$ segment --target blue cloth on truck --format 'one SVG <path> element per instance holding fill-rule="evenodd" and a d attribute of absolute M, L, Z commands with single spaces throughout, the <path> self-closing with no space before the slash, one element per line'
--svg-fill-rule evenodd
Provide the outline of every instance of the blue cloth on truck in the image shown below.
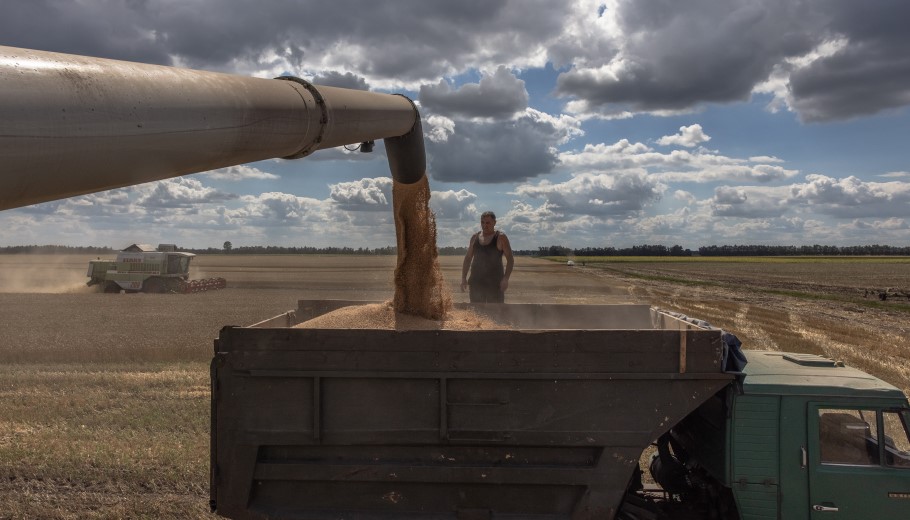
<path fill-rule="evenodd" d="M 747 359 L 741 348 L 742 343 L 736 336 L 728 332 L 722 331 L 721 337 L 724 344 L 724 349 L 722 359 L 722 366 L 725 372 L 741 373 L 747 363 Z"/>
<path fill-rule="evenodd" d="M 722 369 L 726 372 L 741 374 L 748 361 L 741 347 L 742 343 L 734 334 L 721 330 L 721 338 L 724 345 L 722 357 Z M 690 323 L 702 328 L 713 329 L 718 329 L 712 326 L 706 321 L 689 317 L 681 313 L 670 311 L 661 311 L 683 321 Z"/>

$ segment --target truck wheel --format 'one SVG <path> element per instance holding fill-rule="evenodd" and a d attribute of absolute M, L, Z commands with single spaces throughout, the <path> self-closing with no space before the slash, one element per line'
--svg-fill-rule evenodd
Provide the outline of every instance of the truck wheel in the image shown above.
<path fill-rule="evenodd" d="M 107 281 L 103 286 L 103 293 L 119 293 L 121 289 L 117 283 L 112 281 Z"/>

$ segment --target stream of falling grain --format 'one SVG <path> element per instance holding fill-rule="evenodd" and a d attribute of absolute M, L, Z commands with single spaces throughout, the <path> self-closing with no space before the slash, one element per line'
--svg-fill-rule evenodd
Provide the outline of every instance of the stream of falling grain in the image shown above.
<path fill-rule="evenodd" d="M 396 231 L 398 258 L 394 276 L 395 286 L 394 307 L 397 312 L 414 315 L 433 320 L 441 320 L 452 307 L 451 295 L 445 283 L 438 264 L 437 238 L 435 217 L 429 207 L 430 191 L 428 179 L 424 175 L 419 181 L 412 184 L 405 184 L 395 181 L 393 187 L 393 201 Z"/>
<path fill-rule="evenodd" d="M 394 277 L 395 294 L 391 302 L 347 307 L 322 315 L 297 325 L 298 328 L 332 328 L 409 330 L 426 329 L 475 330 L 505 328 L 489 318 L 468 310 L 453 310 L 451 295 L 442 275 L 438 260 L 436 225 L 435 217 L 429 207 L 430 191 L 428 180 L 425 176 L 415 183 L 405 184 L 395 181 L 393 185 L 393 208 L 395 220 L 398 256 Z"/>

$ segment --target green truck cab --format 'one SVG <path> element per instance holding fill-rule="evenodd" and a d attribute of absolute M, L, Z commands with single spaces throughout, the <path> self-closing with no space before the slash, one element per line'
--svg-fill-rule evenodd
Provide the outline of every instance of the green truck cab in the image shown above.
<path fill-rule="evenodd" d="M 704 481 L 711 484 L 726 517 L 748 519 L 910 519 L 910 407 L 904 394 L 897 388 L 859 370 L 817 355 L 750 351 L 742 379 L 714 396 L 672 430 L 668 441 L 677 452 L 673 458 L 690 469 L 699 467 Z"/>

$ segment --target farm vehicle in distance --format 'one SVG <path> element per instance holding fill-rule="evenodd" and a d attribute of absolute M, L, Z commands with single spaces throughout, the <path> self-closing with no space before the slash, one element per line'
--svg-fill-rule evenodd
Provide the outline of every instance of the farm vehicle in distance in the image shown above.
<path fill-rule="evenodd" d="M 195 254 L 177 251 L 173 245 L 162 244 L 156 249 L 148 245 L 134 244 L 119 252 L 115 260 L 103 260 L 99 259 L 90 261 L 87 273 L 89 279 L 87 286 L 100 285 L 105 293 L 134 292 L 157 293 L 190 293 L 224 288 L 227 284 L 225 278 L 212 278 L 197 280 L 189 280 L 189 264 Z"/>

